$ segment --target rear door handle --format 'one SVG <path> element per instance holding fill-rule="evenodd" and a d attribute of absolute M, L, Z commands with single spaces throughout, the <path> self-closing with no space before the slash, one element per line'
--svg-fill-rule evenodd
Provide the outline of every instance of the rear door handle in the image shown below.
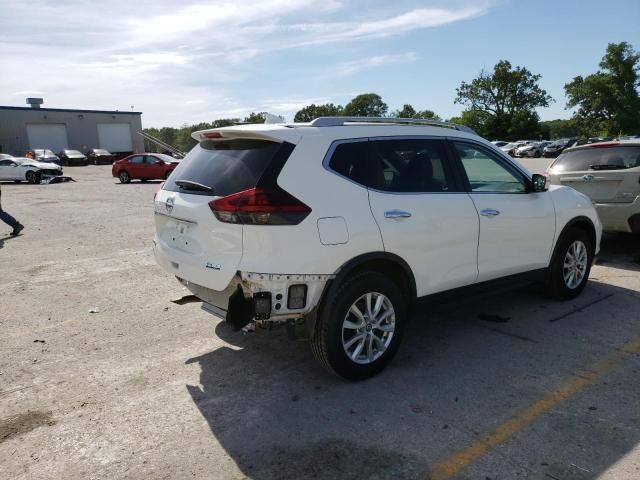
<path fill-rule="evenodd" d="M 500 211 L 493 209 L 485 209 L 480 212 L 480 213 L 482 216 L 491 217 L 496 216 L 500 214 Z"/>
<path fill-rule="evenodd" d="M 384 212 L 384 217 L 387 218 L 393 219 L 402 218 L 407 218 L 411 217 L 411 213 L 405 211 L 397 210 L 390 210 Z"/>

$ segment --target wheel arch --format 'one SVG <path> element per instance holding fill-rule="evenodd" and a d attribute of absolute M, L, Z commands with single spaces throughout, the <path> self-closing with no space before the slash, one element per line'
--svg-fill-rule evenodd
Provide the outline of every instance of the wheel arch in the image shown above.
<path fill-rule="evenodd" d="M 365 253 L 353 258 L 345 263 L 336 270 L 335 274 L 335 278 L 327 282 L 316 307 L 312 313 L 308 317 L 308 327 L 312 332 L 316 322 L 317 316 L 325 300 L 345 279 L 354 274 L 362 271 L 371 270 L 383 273 L 390 276 L 394 281 L 399 283 L 404 294 L 406 294 L 408 311 L 410 312 L 417 299 L 417 294 L 415 278 L 410 266 L 406 261 L 397 255 L 387 252 L 380 251 Z"/>
<path fill-rule="evenodd" d="M 556 255 L 561 240 L 571 228 L 578 228 L 584 230 L 588 234 L 595 252 L 597 239 L 595 227 L 592 220 L 585 216 L 577 216 L 567 222 L 558 236 L 556 240 L 552 254 L 550 258 L 550 263 L 552 262 Z"/>

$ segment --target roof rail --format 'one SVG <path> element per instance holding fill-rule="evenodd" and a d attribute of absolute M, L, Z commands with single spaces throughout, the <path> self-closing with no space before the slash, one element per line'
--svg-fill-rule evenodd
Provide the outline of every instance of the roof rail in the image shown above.
<path fill-rule="evenodd" d="M 310 122 L 310 126 L 319 127 L 326 127 L 343 126 L 349 123 L 366 123 L 389 124 L 424 125 L 449 128 L 477 135 L 475 131 L 467 126 L 453 123 L 426 119 L 404 118 L 378 117 L 357 117 L 338 116 L 334 117 L 319 117 Z"/>

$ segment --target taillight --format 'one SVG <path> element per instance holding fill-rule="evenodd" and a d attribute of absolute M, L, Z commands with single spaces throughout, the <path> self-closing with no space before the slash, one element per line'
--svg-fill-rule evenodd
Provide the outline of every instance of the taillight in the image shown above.
<path fill-rule="evenodd" d="M 211 201 L 209 205 L 212 211 L 218 220 L 227 223 L 258 225 L 297 225 L 311 212 L 311 208 L 279 187 L 269 189 L 261 188 L 253 188 Z"/>
<path fill-rule="evenodd" d="M 166 182 L 162 181 L 164 182 L 161 182 L 155 191 L 153 197 L 153 201 L 155 202 L 158 192 L 161 191 L 164 186 Z"/>

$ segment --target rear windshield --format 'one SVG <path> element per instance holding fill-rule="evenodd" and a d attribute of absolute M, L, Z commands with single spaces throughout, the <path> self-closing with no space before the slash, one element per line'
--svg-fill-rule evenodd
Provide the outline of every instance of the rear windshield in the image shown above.
<path fill-rule="evenodd" d="M 204 141 L 192 149 L 176 168 L 164 186 L 164 190 L 194 194 L 221 196 L 225 196 L 255 187 L 281 147 L 281 144 L 263 140 L 231 140 L 223 142 L 213 141 Z M 202 191 L 182 188 L 174 183 L 180 180 L 186 180 L 199 183 L 210 187 L 213 191 Z"/>
<path fill-rule="evenodd" d="M 565 152 L 559 156 L 552 165 L 553 169 L 559 171 L 574 171 L 620 169 L 632 168 L 640 166 L 640 146 L 630 146 L 626 147 L 589 148 Z"/>

